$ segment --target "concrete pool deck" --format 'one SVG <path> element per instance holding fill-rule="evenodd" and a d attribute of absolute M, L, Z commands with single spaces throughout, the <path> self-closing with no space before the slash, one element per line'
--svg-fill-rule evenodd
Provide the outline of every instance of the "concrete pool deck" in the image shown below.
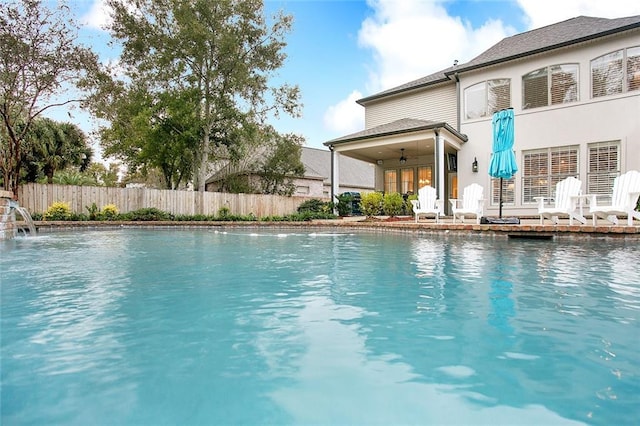
<path fill-rule="evenodd" d="M 432 234 L 449 233 L 499 237 L 524 238 L 578 238 L 583 237 L 640 238 L 640 224 L 632 226 L 607 224 L 600 220 L 598 226 L 592 226 L 590 220 L 584 225 L 579 224 L 569 225 L 567 220 L 561 220 L 557 226 L 548 221 L 541 225 L 538 218 L 520 218 L 520 224 L 476 224 L 474 220 L 467 220 L 465 224 L 458 221 L 454 224 L 451 217 L 443 217 L 438 224 L 433 220 L 422 220 L 416 223 L 412 217 L 403 216 L 391 219 L 383 216 L 370 221 L 363 217 L 349 217 L 332 220 L 316 220 L 305 222 L 259 222 L 187 221 L 168 221 L 130 222 L 110 221 L 96 222 L 40 221 L 34 222 L 38 232 L 51 232 L 75 229 L 84 229 L 88 230 L 125 227 L 136 228 L 295 228 L 312 227 L 326 229 L 345 229 L 381 231 L 412 232 L 422 234 Z M 620 223 L 627 223 L 624 219 Z"/>

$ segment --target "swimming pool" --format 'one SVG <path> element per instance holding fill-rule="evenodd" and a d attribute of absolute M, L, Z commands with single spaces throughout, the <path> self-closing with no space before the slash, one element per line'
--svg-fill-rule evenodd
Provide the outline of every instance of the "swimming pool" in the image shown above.
<path fill-rule="evenodd" d="M 120 230 L 49 234 L 0 242 L 1 298 L 1 424 L 566 424 L 622 425 L 640 422 L 640 254 L 634 241 L 595 240 L 567 242 L 378 233 L 330 234 L 325 231 L 285 231 L 143 230 Z"/>

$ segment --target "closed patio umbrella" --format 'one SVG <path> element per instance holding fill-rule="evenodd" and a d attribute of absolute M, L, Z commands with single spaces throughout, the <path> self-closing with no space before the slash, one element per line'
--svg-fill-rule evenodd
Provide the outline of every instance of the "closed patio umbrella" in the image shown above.
<path fill-rule="evenodd" d="M 502 211 L 503 179 L 510 179 L 518 170 L 513 149 L 514 141 L 514 113 L 512 108 L 508 108 L 499 111 L 493 114 L 492 124 L 493 128 L 493 148 L 491 160 L 489 166 L 489 175 L 500 180 L 499 207 L 499 217 L 502 218 Z"/>

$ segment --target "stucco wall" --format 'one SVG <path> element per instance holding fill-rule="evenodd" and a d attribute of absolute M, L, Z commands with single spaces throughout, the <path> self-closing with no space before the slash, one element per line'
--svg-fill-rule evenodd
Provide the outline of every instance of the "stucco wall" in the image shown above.
<path fill-rule="evenodd" d="M 591 99 L 590 61 L 599 56 L 619 49 L 640 45 L 640 33 L 632 36 L 610 38 L 603 42 L 591 43 L 580 48 L 564 49 L 560 52 L 543 54 L 524 60 L 478 72 L 461 75 L 461 90 L 484 80 L 499 78 L 511 78 L 511 99 L 515 115 L 515 149 L 518 168 L 522 168 L 522 150 L 572 145 L 579 145 L 579 179 L 586 183 L 588 154 L 587 147 L 588 143 L 620 140 L 621 146 L 621 172 L 640 168 L 640 91 Z M 522 109 L 522 76 L 538 68 L 562 63 L 579 63 L 579 97 L 577 102 L 525 110 Z M 464 120 L 464 103 L 459 107 L 462 119 L 461 132 L 468 136 L 469 140 L 458 154 L 460 187 L 473 183 L 479 183 L 488 189 L 491 182 L 487 172 L 492 146 L 491 117 L 472 120 Z M 515 181 L 515 206 L 507 208 L 511 214 L 535 214 L 537 210 L 534 205 L 522 205 L 522 174 L 517 174 Z M 472 173 L 471 164 L 476 156 L 479 164 L 479 173 Z M 487 200 L 488 215 L 494 214 L 498 207 Z"/>

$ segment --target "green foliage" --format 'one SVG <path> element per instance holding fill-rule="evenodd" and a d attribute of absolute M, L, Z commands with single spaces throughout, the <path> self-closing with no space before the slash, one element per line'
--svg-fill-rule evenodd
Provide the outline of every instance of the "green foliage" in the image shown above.
<path fill-rule="evenodd" d="M 120 220 L 133 221 L 164 221 L 171 220 L 174 218 L 170 213 L 164 212 L 156 208 L 143 208 L 137 210 L 126 213 L 120 216 Z"/>
<path fill-rule="evenodd" d="M 92 220 L 97 220 L 100 210 L 94 201 L 91 206 L 85 206 L 85 207 L 89 213 L 89 219 Z"/>
<path fill-rule="evenodd" d="M 62 100 L 66 103 L 82 101 L 84 97 L 78 98 L 78 93 L 83 93 L 91 87 L 91 83 L 105 76 L 101 71 L 97 56 L 88 49 L 77 43 L 78 24 L 70 18 L 69 7 L 63 2 L 58 3 L 57 9 L 49 9 L 51 3 L 38 1 L 24 0 L 0 2 L 0 37 L 2 47 L 0 51 L 0 99 L 2 103 L 2 118 L 0 125 L 0 167 L 5 188 L 17 194 L 24 159 L 31 154 L 39 154 L 40 163 L 36 166 L 52 179 L 54 169 L 64 167 L 64 162 L 73 162 L 72 156 L 77 153 L 60 149 L 61 135 L 67 139 L 63 144 L 75 144 L 70 140 L 80 134 L 72 135 L 59 125 L 55 127 L 63 133 L 46 131 L 41 135 L 47 139 L 37 139 L 43 144 L 35 144 L 28 134 L 33 124 L 34 130 L 38 127 L 35 123 L 44 111 L 58 105 Z M 37 180 L 33 169 L 26 175 Z"/>
<path fill-rule="evenodd" d="M 295 192 L 296 187 L 294 183 L 294 178 L 303 176 L 305 172 L 304 166 L 301 161 L 301 153 L 303 140 L 299 137 L 295 135 L 279 135 L 273 131 L 271 136 L 272 140 L 272 146 L 268 149 L 260 168 L 260 175 L 262 182 L 262 193 L 283 195 L 290 196 Z"/>
<path fill-rule="evenodd" d="M 339 216 L 343 217 L 352 214 L 352 210 L 353 202 L 354 198 L 352 194 L 348 193 L 343 193 L 335 196 L 337 200 L 336 207 Z"/>
<path fill-rule="evenodd" d="M 112 204 L 109 204 L 104 206 L 99 216 L 101 220 L 106 220 L 110 221 L 113 220 L 117 220 L 119 211 L 116 205 Z"/>
<path fill-rule="evenodd" d="M 210 161 L 216 161 L 218 149 L 224 147 L 233 155 L 234 147 L 248 143 L 251 127 L 263 128 L 267 114 L 299 116 L 299 89 L 285 84 L 277 87 L 271 86 L 274 76 L 286 58 L 284 37 L 291 29 L 292 17 L 281 14 L 267 19 L 264 15 L 262 0 L 226 1 L 196 0 L 192 1 L 166 0 L 136 2 L 136 7 L 132 8 L 128 0 L 107 0 L 113 14 L 108 29 L 115 41 L 123 47 L 120 62 L 125 73 L 118 84 L 105 87 L 103 100 L 96 97 L 92 107 L 113 125 L 103 136 L 105 152 L 119 157 L 133 170 L 152 166 L 161 168 L 165 177 L 175 187 L 177 181 L 192 177 L 199 191 L 203 191 L 206 179 L 210 177 Z M 288 185 L 274 187 L 274 182 L 269 175 L 267 185 L 269 193 L 288 192 Z"/>
<path fill-rule="evenodd" d="M 69 220 L 71 217 L 71 209 L 69 204 L 64 202 L 54 202 L 51 206 L 50 205 L 45 213 L 44 212 L 43 219 L 46 221 L 60 221 Z"/>
<path fill-rule="evenodd" d="M 332 215 L 333 205 L 332 203 L 327 201 L 323 201 L 319 199 L 311 199 L 303 202 L 298 206 L 297 211 L 299 213 L 311 213 L 318 214 L 318 213 L 327 215 L 328 214 Z"/>
<path fill-rule="evenodd" d="M 361 209 L 364 215 L 370 218 L 381 213 L 383 205 L 383 194 L 378 192 L 369 192 L 361 195 L 361 202 L 360 200 Z"/>
<path fill-rule="evenodd" d="M 52 183 L 62 185 L 87 186 L 97 186 L 97 183 L 90 175 L 76 171 L 76 170 L 69 169 L 67 170 L 63 170 L 55 173 L 52 180 Z"/>
<path fill-rule="evenodd" d="M 221 220 L 226 220 L 229 218 L 230 214 L 230 210 L 228 207 L 224 206 L 218 210 L 218 212 L 217 217 Z"/>
<path fill-rule="evenodd" d="M 383 212 L 387 215 L 392 217 L 396 216 L 402 213 L 404 205 L 404 200 L 401 194 L 396 192 L 385 194 L 383 198 Z"/>

